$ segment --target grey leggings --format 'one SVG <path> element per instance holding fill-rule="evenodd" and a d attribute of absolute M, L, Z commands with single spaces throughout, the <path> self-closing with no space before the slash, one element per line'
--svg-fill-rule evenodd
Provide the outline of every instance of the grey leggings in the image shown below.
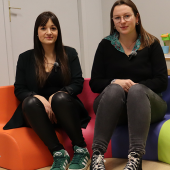
<path fill-rule="evenodd" d="M 93 105 L 96 116 L 94 135 L 93 143 L 92 148 L 93 150 L 98 149 L 103 150 L 101 151 L 106 152 L 108 144 L 115 129 L 117 125 L 125 124 L 128 123 L 129 137 L 129 141 L 130 145 L 129 148 L 129 152 L 136 151 L 142 154 L 145 154 L 145 148 L 147 137 L 149 130 L 150 124 L 162 120 L 166 112 L 167 106 L 166 102 L 163 101 L 161 97 L 145 86 L 140 84 L 132 85 L 127 94 L 122 87 L 117 84 L 109 84 L 103 91 L 95 100 Z"/>

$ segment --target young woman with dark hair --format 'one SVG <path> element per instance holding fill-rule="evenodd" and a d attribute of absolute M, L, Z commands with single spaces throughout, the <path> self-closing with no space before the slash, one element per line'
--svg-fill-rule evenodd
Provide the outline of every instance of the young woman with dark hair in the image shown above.
<path fill-rule="evenodd" d="M 85 128 L 90 120 L 88 114 L 83 105 L 77 96 L 82 90 L 84 81 L 76 50 L 73 48 L 67 46 L 63 46 L 61 32 L 59 22 L 56 16 L 51 12 L 43 12 L 36 19 L 34 31 L 34 49 L 20 54 L 17 65 L 15 84 L 15 94 L 21 103 L 10 120 L 3 129 L 19 128 L 17 127 L 27 126 L 33 128 L 36 133 L 45 144 L 53 155 L 54 162 L 50 170 L 66 170 L 69 166 L 69 170 L 76 169 L 81 169 L 85 170 L 91 162 L 89 153 L 86 147 L 86 144 L 82 132 L 81 127 Z M 74 148 L 74 157 L 70 163 L 70 158 L 67 152 L 57 138 L 54 127 L 57 126 L 63 128 L 71 140 Z"/>
<path fill-rule="evenodd" d="M 130 0 L 117 0 L 112 7 L 110 15 L 111 27 L 110 35 L 103 39 L 98 46 L 95 56 L 91 75 L 90 86 L 93 92 L 101 94 L 95 99 L 93 107 L 96 115 L 96 118 L 94 136 L 92 148 L 93 152 L 91 167 L 91 170 L 105 170 L 104 161 L 104 154 L 107 150 L 108 144 L 117 125 L 128 124 L 129 136 L 129 149 L 128 162 L 124 170 L 142 170 L 142 157 L 145 153 L 145 147 L 150 124 L 162 120 L 166 112 L 167 106 L 161 97 L 161 93 L 167 88 L 167 68 L 163 52 L 158 39 L 152 35 L 146 32 L 142 26 L 140 15 L 134 3 Z"/>

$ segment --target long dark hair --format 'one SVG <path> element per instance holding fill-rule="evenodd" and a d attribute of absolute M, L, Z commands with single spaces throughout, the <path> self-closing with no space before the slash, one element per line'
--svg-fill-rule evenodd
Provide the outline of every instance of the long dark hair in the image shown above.
<path fill-rule="evenodd" d="M 110 35 L 114 33 L 116 31 L 117 31 L 114 26 L 115 26 L 112 17 L 113 19 L 113 12 L 115 7 L 119 5 L 126 5 L 130 7 L 131 7 L 131 8 L 133 12 L 135 17 L 138 15 L 139 21 L 138 20 L 138 25 L 136 25 L 136 29 L 137 33 L 141 35 L 141 47 L 143 48 L 147 46 L 150 46 L 156 39 L 159 43 L 159 40 L 154 36 L 150 34 L 146 31 L 145 30 L 142 25 L 140 15 L 138 10 L 135 4 L 130 0 L 117 0 L 113 5 L 111 9 L 110 16 L 111 29 L 110 30 Z"/>
<path fill-rule="evenodd" d="M 58 19 L 55 14 L 49 11 L 48 11 L 40 14 L 37 18 L 35 22 L 34 33 L 34 52 L 36 64 L 36 74 L 39 86 L 42 88 L 45 82 L 48 77 L 48 74 L 46 74 L 45 69 L 44 61 L 45 57 L 45 52 L 41 43 L 37 35 L 38 35 L 38 27 L 41 26 L 45 26 L 49 19 L 51 19 L 55 26 L 57 27 L 58 31 L 58 35 L 57 39 L 55 43 L 55 47 L 56 57 L 60 64 L 61 71 L 63 76 L 64 84 L 64 85 L 68 85 L 70 81 L 71 78 L 69 69 L 68 64 L 68 58 L 65 52 L 64 47 L 62 42 L 62 38 L 60 26 Z"/>

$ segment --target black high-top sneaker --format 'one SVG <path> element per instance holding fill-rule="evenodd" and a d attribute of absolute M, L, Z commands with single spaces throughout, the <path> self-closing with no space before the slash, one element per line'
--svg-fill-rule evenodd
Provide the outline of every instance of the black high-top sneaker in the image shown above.
<path fill-rule="evenodd" d="M 131 152 L 128 156 L 128 161 L 124 169 L 125 170 L 142 170 L 142 159 L 139 153 L 135 152 Z"/>
<path fill-rule="evenodd" d="M 104 159 L 104 154 L 103 156 L 99 150 L 94 150 L 92 157 L 91 163 L 90 170 L 105 170 Z"/>

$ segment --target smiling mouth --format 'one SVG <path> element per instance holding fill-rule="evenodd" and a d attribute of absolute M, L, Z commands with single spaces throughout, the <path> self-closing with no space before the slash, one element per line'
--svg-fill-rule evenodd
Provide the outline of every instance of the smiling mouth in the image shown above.
<path fill-rule="evenodd" d="M 128 27 L 129 26 L 126 26 L 122 27 L 119 28 L 124 29 Z"/>

